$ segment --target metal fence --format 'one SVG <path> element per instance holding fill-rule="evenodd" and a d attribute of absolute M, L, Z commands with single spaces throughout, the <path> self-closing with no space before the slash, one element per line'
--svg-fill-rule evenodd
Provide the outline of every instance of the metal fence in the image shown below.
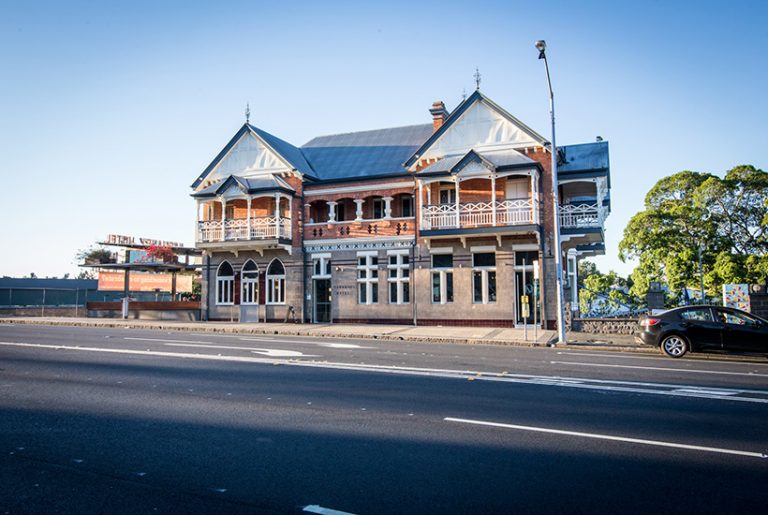
<path fill-rule="evenodd" d="M 0 288 L 0 308 L 12 308 L 57 307 L 66 308 L 85 307 L 87 302 L 100 302 L 119 301 L 123 296 L 123 291 L 100 291 L 93 289 L 34 288 Z M 144 301 L 167 301 L 171 300 L 170 292 L 130 292 L 131 300 Z"/>

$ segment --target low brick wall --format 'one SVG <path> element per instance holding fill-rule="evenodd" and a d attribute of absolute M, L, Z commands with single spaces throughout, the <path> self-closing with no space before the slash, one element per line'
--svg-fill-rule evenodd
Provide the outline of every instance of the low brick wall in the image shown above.
<path fill-rule="evenodd" d="M 750 297 L 751 312 L 756 315 L 764 318 L 768 318 L 768 294 L 756 294 L 752 293 Z"/>
<path fill-rule="evenodd" d="M 589 319 L 574 319 L 572 323 L 573 330 L 586 333 L 601 334 L 625 334 L 630 335 L 636 333 L 639 329 L 638 318 L 591 318 Z"/>

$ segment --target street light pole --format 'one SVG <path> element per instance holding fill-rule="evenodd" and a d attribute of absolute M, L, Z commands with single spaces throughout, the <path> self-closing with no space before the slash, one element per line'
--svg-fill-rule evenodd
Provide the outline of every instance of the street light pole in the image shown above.
<path fill-rule="evenodd" d="M 551 134 L 551 144 L 552 194 L 553 201 L 554 251 L 556 272 L 557 302 L 558 309 L 557 318 L 558 343 L 562 344 L 566 343 L 563 284 L 563 278 L 560 231 L 558 182 L 557 163 L 557 150 L 555 134 L 554 94 L 552 89 L 551 80 L 546 53 L 546 44 L 544 40 L 538 40 L 535 45 L 539 52 L 539 59 L 544 59 L 550 97 Z"/>
<path fill-rule="evenodd" d="M 699 260 L 700 278 L 701 294 L 702 304 L 706 304 L 704 281 L 703 267 L 702 260 L 702 256 L 704 248 L 704 243 L 699 243 L 698 256 Z"/>

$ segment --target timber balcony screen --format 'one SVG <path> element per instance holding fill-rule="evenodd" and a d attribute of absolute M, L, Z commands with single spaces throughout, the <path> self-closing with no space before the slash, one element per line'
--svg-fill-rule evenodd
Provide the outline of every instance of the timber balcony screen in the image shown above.
<path fill-rule="evenodd" d="M 440 204 L 423 206 L 421 214 L 422 230 L 436 230 L 454 228 L 462 228 L 525 225 L 538 223 L 538 204 L 529 200 L 514 200 L 462 203 L 457 208 L 455 204 Z"/>
<path fill-rule="evenodd" d="M 220 220 L 198 221 L 197 242 L 242 241 L 285 238 L 291 239 L 291 218 L 267 216 L 263 217 L 240 218 Z"/>

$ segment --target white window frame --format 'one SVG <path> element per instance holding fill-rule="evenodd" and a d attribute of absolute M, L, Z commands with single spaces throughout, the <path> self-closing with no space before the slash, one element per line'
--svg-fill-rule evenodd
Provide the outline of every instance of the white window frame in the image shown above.
<path fill-rule="evenodd" d="M 487 253 L 497 254 L 494 252 L 488 252 L 484 250 L 481 252 L 475 252 L 473 248 L 472 261 L 472 282 L 471 287 L 472 302 L 475 304 L 494 304 L 497 300 L 490 300 L 489 291 L 489 273 L 493 271 L 496 291 L 496 298 L 498 299 L 498 277 L 496 273 L 497 269 L 496 265 L 492 266 L 475 266 L 474 260 L 476 254 Z M 481 272 L 481 302 L 475 299 L 475 272 Z M 497 258 L 494 255 L 494 260 Z"/>
<path fill-rule="evenodd" d="M 357 266 L 356 270 L 357 276 L 358 292 L 357 294 L 358 304 L 367 305 L 378 304 L 379 292 L 378 255 L 377 251 L 357 252 Z M 363 288 L 365 291 L 365 301 L 361 300 Z M 373 296 L 374 288 L 376 291 L 376 301 L 373 301 Z M 360 264 L 361 258 L 365 264 Z M 376 263 L 372 262 L 376 258 Z"/>
<path fill-rule="evenodd" d="M 311 254 L 312 264 L 312 279 L 331 279 L 331 256 L 330 252 L 325 254 Z M 317 273 L 317 264 L 319 263 L 320 274 Z"/>
<path fill-rule="evenodd" d="M 387 251 L 387 281 L 388 285 L 387 292 L 389 303 L 399 305 L 410 304 L 411 291 L 410 284 L 410 278 L 411 274 L 410 267 L 410 259 L 404 264 L 404 258 L 409 258 L 409 250 L 396 250 L 392 251 Z M 396 284 L 395 298 L 393 302 L 391 287 L 392 284 Z M 404 292 L 406 283 L 408 286 L 408 298 L 406 301 Z M 393 256 L 395 259 L 395 264 L 390 263 Z M 394 277 L 391 276 L 393 271 L 395 272 Z"/>
<path fill-rule="evenodd" d="M 258 265 L 253 260 L 249 259 L 244 264 L 241 271 L 241 305 L 258 305 L 259 300 L 258 295 L 258 283 L 260 271 Z M 256 266 L 255 270 L 246 270 L 245 268 L 248 263 L 252 263 Z M 255 277 L 247 277 L 246 274 L 255 274 Z"/>
<path fill-rule="evenodd" d="M 235 280 L 234 269 L 231 264 L 226 260 L 221 262 L 217 268 L 216 277 L 216 305 L 224 305 L 222 306 L 234 305 L 234 284 Z M 230 276 L 224 276 L 220 275 L 220 270 L 225 263 L 229 265 L 233 274 Z"/>
<path fill-rule="evenodd" d="M 443 305 L 453 303 L 453 298 L 449 300 L 448 295 L 447 278 L 450 274 L 452 285 L 453 283 L 453 266 L 449 267 L 438 267 L 434 266 L 434 257 L 438 255 L 451 255 L 453 258 L 453 252 L 435 252 L 431 254 L 432 263 L 431 261 L 430 292 L 430 297 L 433 304 L 438 304 Z M 440 290 L 440 300 L 435 302 L 434 295 L 434 291 L 432 290 L 435 276 L 437 276 Z M 455 298 L 455 291 L 453 291 L 453 295 Z"/>
<path fill-rule="evenodd" d="M 285 305 L 285 297 L 286 287 L 285 283 L 286 279 L 285 268 L 285 264 L 277 258 L 272 260 L 267 268 L 266 275 L 266 286 L 267 290 L 266 294 L 266 305 Z M 283 268 L 283 274 L 270 274 L 270 268 L 275 261 L 279 262 Z"/>
<path fill-rule="evenodd" d="M 457 184 L 453 183 L 447 184 L 443 184 L 441 183 L 439 187 L 438 194 L 438 203 L 441 205 L 455 205 L 456 201 L 456 188 Z M 447 191 L 448 202 L 444 203 L 442 201 L 442 191 Z"/>

